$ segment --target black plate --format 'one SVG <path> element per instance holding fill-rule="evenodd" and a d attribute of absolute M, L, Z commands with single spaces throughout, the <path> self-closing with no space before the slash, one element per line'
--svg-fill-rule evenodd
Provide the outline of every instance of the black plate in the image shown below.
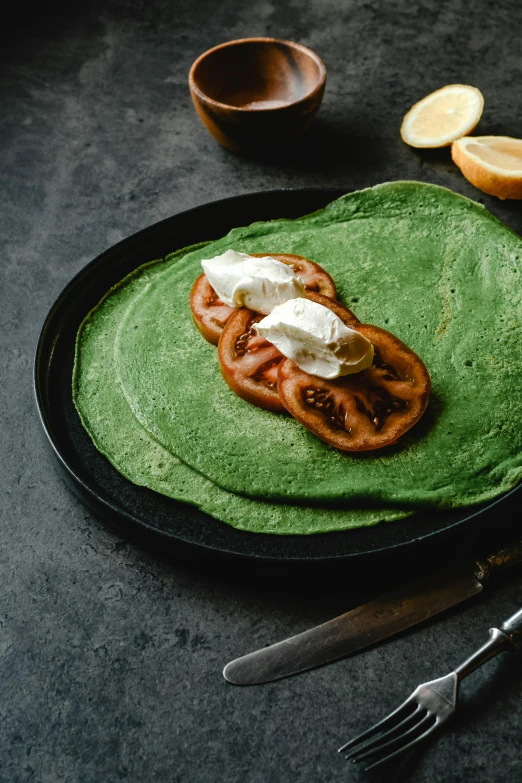
<path fill-rule="evenodd" d="M 95 448 L 81 424 L 72 401 L 71 386 L 75 335 L 82 320 L 112 286 L 139 265 L 196 242 L 218 238 L 234 227 L 281 217 L 295 218 L 323 207 L 346 191 L 344 190 L 284 190 L 256 193 L 217 201 L 168 218 L 122 241 L 91 262 L 68 284 L 50 310 L 41 332 L 35 359 L 35 392 L 42 424 L 48 440 L 70 486 L 101 517 L 130 538 L 170 551 L 255 559 L 264 562 L 320 562 L 367 557 L 385 553 L 398 553 L 423 543 L 433 544 L 472 525 L 473 530 L 508 521 L 519 514 L 522 485 L 494 502 L 455 512 L 427 511 L 408 519 L 347 532 L 305 536 L 278 536 L 240 532 L 187 505 L 134 485 L 121 476 Z"/>

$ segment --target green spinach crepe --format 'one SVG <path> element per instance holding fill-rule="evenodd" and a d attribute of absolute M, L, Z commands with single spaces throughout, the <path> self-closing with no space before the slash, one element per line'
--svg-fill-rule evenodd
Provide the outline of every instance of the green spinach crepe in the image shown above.
<path fill-rule="evenodd" d="M 114 339 L 129 303 L 161 273 L 179 261 L 183 254 L 171 255 L 166 261 L 153 262 L 137 270 L 115 287 L 85 319 L 78 332 L 73 384 L 74 399 L 83 424 L 97 447 L 124 476 L 133 482 L 178 500 L 195 505 L 211 515 L 239 529 L 254 532 L 285 534 L 310 534 L 373 525 L 380 521 L 400 519 L 412 512 L 395 509 L 331 509 L 318 507 L 313 510 L 285 504 L 268 504 L 234 495 L 220 488 L 186 465 L 156 442 L 136 420 L 123 394 L 114 370 Z"/>
<path fill-rule="evenodd" d="M 317 213 L 295 220 L 270 221 L 240 228 L 202 248 L 188 249 L 181 259 L 153 278 L 131 301 L 119 325 L 115 346 L 115 366 L 126 398 L 137 420 L 167 451 L 228 492 L 260 499 L 293 503 L 372 502 L 458 507 L 493 498 L 516 484 L 522 472 L 522 397 L 520 393 L 522 291 L 520 285 L 522 240 L 479 205 L 442 188 L 417 182 L 389 183 L 347 195 Z M 364 455 L 343 454 L 314 437 L 293 419 L 255 408 L 233 394 L 220 375 L 215 348 L 203 341 L 193 324 L 187 299 L 203 258 L 215 256 L 230 248 L 243 252 L 296 253 L 318 262 L 335 279 L 340 299 L 363 320 L 391 330 L 424 360 L 432 376 L 432 395 L 425 416 L 394 446 Z"/>

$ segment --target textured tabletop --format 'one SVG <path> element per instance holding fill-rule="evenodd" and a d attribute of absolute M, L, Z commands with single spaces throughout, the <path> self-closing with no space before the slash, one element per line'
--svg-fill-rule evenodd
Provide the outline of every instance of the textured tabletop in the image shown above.
<path fill-rule="evenodd" d="M 14 9 L 17 18 L 2 30 L 0 93 L 0 275 L 0 458 L 2 599 L 0 609 L 0 783 L 98 783 L 160 781 L 207 783 L 310 783 L 364 778 L 336 754 L 337 746 L 397 705 L 417 683 L 446 673 L 485 639 L 487 630 L 522 605 L 521 571 L 490 585 L 482 597 L 390 642 L 319 670 L 263 687 L 237 688 L 226 684 L 220 673 L 227 660 L 297 632 L 361 603 L 380 585 L 399 582 L 407 568 L 347 573 L 295 576 L 272 570 L 234 570 L 229 566 L 168 560 L 143 550 L 106 529 L 64 486 L 43 443 L 32 394 L 32 361 L 39 330 L 49 308 L 66 282 L 93 257 L 131 233 L 187 208 L 227 196 L 272 188 L 332 186 L 353 189 L 395 179 L 414 179 L 444 185 L 481 202 L 517 232 L 522 233 L 521 204 L 497 201 L 473 189 L 451 162 L 448 150 L 425 152 L 406 147 L 398 136 L 402 115 L 418 98 L 447 83 L 461 82 L 479 86 L 486 100 L 480 133 L 519 136 L 522 125 L 520 30 L 522 10 L 518 2 L 452 2 L 314 0 L 310 2 L 133 0 L 42 4 L 36 17 L 25 3 Z M 298 41 L 313 48 L 325 62 L 329 81 L 320 114 L 309 134 L 288 153 L 270 160 L 239 157 L 220 148 L 203 128 L 192 107 L 187 86 L 188 67 L 202 51 L 227 39 L 264 34 Z M 368 778 L 374 781 L 497 783 L 522 779 L 522 650 L 492 661 L 463 683 L 461 711 L 445 732 L 406 760 Z"/>

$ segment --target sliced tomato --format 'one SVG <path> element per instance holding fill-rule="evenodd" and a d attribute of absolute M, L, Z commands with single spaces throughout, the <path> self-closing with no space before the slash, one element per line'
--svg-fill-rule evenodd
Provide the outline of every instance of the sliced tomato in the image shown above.
<path fill-rule="evenodd" d="M 210 284 L 205 274 L 203 272 L 196 280 L 190 294 L 190 305 L 194 322 L 204 338 L 212 344 L 217 345 L 225 324 L 236 309 L 225 304 L 218 296 Z"/>
<path fill-rule="evenodd" d="M 211 343 L 217 345 L 223 328 L 236 308 L 231 307 L 222 302 L 206 278 L 205 274 L 201 274 L 195 282 L 190 295 L 190 305 L 194 322 L 204 338 Z M 307 290 L 335 299 L 336 295 L 336 289 L 332 278 L 316 263 L 301 256 L 290 254 L 270 254 L 273 258 L 293 267 L 294 271 L 303 281 Z M 259 258 L 268 254 L 251 254 Z"/>
<path fill-rule="evenodd" d="M 237 395 L 258 406 L 279 413 L 286 413 L 285 408 L 278 394 L 278 368 L 284 358 L 277 348 L 254 330 L 254 325 L 265 317 L 246 308 L 239 308 L 231 315 L 219 340 L 218 355 L 221 371 L 226 382 Z M 340 303 L 320 294 L 309 292 L 307 298 L 329 308 L 348 324 L 358 324 L 358 320 L 354 314 Z"/>
<path fill-rule="evenodd" d="M 292 267 L 295 274 L 302 279 L 307 291 L 323 295 L 333 299 L 337 298 L 336 286 L 331 276 L 318 264 L 304 257 L 293 254 L 268 254 L 251 254 L 255 257 L 259 258 L 269 255 L 273 258 Z"/>
<path fill-rule="evenodd" d="M 360 324 L 360 322 L 356 315 L 344 305 L 340 302 L 319 293 L 307 292 L 307 297 L 308 299 L 326 307 L 336 314 L 346 325 L 351 326 L 355 324 Z"/>
<path fill-rule="evenodd" d="M 425 411 L 428 402 L 431 386 L 430 376 L 422 360 L 395 336 L 376 326 L 365 324 L 348 324 L 372 341 L 375 352 L 373 365 L 367 370 L 333 380 L 324 380 L 303 371 L 293 361 L 286 359 L 280 363 L 278 371 L 278 389 L 282 402 L 292 416 L 317 437 L 341 450 L 356 452 L 378 449 L 392 444 L 416 423 Z"/>
<path fill-rule="evenodd" d="M 230 318 L 223 331 L 218 344 L 218 355 L 221 372 L 228 385 L 238 396 L 260 407 L 279 413 L 285 412 L 277 391 L 277 375 L 278 365 L 284 358 L 277 348 L 255 332 L 253 326 L 265 317 L 246 308 L 236 310 Z"/>

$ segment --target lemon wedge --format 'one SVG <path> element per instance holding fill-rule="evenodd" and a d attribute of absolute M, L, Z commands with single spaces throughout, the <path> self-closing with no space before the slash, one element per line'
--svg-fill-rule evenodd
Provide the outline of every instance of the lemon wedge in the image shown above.
<path fill-rule="evenodd" d="M 453 143 L 451 152 L 453 160 L 461 170 L 463 174 L 471 183 L 484 192 L 502 199 L 522 199 L 522 139 L 500 136 L 477 136 L 458 139 Z"/>
<path fill-rule="evenodd" d="M 411 146 L 418 148 L 433 148 L 447 146 L 457 139 L 470 133 L 477 125 L 482 114 L 484 102 L 481 92 L 476 88 L 468 85 L 452 84 L 444 87 L 430 94 L 415 104 L 405 116 L 401 128 L 401 135 L 404 142 Z"/>

